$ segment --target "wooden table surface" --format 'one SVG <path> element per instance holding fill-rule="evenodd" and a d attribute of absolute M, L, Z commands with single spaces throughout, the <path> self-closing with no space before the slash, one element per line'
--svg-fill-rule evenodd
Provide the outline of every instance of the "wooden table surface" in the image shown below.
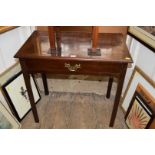
<path fill-rule="evenodd" d="M 69 33 L 65 32 L 61 34 L 61 50 L 57 50 L 57 51 L 52 53 L 49 51 L 50 47 L 49 40 L 48 36 L 44 35 L 40 35 L 39 32 L 35 31 L 28 40 L 23 47 L 19 50 L 15 56 L 15 57 L 20 58 L 33 58 L 54 59 L 70 59 L 74 60 L 81 59 L 85 60 L 84 59 L 93 61 L 94 60 L 103 61 L 107 61 L 131 63 L 132 59 L 129 52 L 125 42 L 122 37 L 121 34 L 100 34 L 99 37 L 98 45 L 97 45 L 101 50 L 101 56 L 92 56 L 88 55 L 88 48 L 91 48 L 91 33 L 80 33 L 80 34 L 75 32 Z M 31 48 L 28 46 L 32 46 L 36 48 Z"/>

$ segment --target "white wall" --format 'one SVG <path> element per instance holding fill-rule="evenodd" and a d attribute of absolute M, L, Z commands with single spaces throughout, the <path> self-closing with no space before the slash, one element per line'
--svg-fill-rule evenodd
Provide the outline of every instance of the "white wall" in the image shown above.
<path fill-rule="evenodd" d="M 23 27 L 19 27 L 4 33 L 0 34 L 0 74 L 15 63 L 17 61 L 13 57 L 17 51 L 18 51 L 21 46 L 26 40 L 29 37 L 33 30 L 32 29 L 30 26 L 21 26 Z"/>

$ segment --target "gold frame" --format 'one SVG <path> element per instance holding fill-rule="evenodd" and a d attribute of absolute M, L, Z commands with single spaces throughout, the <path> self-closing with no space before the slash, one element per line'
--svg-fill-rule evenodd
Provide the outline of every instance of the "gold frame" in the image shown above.
<path fill-rule="evenodd" d="M 147 98 L 143 96 L 141 96 L 141 93 L 137 91 L 137 87 L 136 90 L 132 98 L 129 106 L 125 116 L 125 121 L 128 127 L 132 129 L 140 129 L 149 128 L 152 123 L 153 119 L 153 111 L 149 105 L 148 104 L 148 98 Z"/>
<path fill-rule="evenodd" d="M 127 93 L 129 89 L 134 77 L 137 71 L 138 72 L 154 89 L 155 87 L 155 83 L 147 74 L 146 76 L 146 72 L 145 74 L 138 66 L 135 66 L 134 70 L 131 76 L 126 89 L 123 96 L 121 104 L 121 108 L 125 114 L 126 112 L 122 105 L 123 105 L 125 98 L 127 95 Z M 150 127 L 151 128 L 155 128 L 155 119 L 154 119 Z"/>
<path fill-rule="evenodd" d="M 150 34 L 144 30 L 140 28 L 137 26 L 130 26 L 128 30 L 129 34 L 130 33 L 145 43 L 150 46 L 154 49 L 155 49 L 155 36 L 154 36 Z"/>
<path fill-rule="evenodd" d="M 145 78 L 144 79 L 150 83 L 153 87 L 154 89 L 155 87 L 155 82 L 147 75 L 137 66 L 135 66 L 134 70 L 131 76 L 126 89 L 123 96 L 122 100 L 122 104 L 126 96 L 132 81 L 136 72 L 137 72 L 141 75 L 143 75 L 141 76 Z"/>

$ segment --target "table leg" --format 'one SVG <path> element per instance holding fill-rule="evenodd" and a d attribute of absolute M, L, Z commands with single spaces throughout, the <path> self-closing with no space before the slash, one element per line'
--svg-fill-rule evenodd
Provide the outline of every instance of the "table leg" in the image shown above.
<path fill-rule="evenodd" d="M 111 95 L 111 90 L 113 82 L 113 78 L 111 76 L 109 79 L 107 92 L 106 97 L 107 98 L 109 99 Z"/>
<path fill-rule="evenodd" d="M 49 91 L 47 82 L 47 78 L 45 73 L 41 73 L 43 83 L 45 94 L 45 95 L 49 95 Z"/>
<path fill-rule="evenodd" d="M 112 127 L 113 127 L 115 120 L 119 104 L 121 96 L 123 86 L 124 82 L 125 75 L 126 73 L 127 65 L 124 65 L 124 67 L 122 67 L 122 72 L 118 78 L 118 82 L 116 94 L 113 107 L 112 114 L 111 113 L 111 118 L 109 126 Z"/>
<path fill-rule="evenodd" d="M 30 79 L 30 75 L 28 73 L 24 72 L 23 71 L 23 75 L 24 77 L 25 83 L 27 90 L 30 101 L 31 106 L 34 118 L 35 122 L 39 122 L 38 113 L 37 112 L 36 105 L 34 101 L 34 98 L 31 86 Z"/>

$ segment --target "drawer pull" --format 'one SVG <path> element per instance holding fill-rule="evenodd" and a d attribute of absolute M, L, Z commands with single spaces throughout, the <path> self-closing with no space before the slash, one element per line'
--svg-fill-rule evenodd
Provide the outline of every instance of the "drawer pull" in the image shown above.
<path fill-rule="evenodd" d="M 81 65 L 80 64 L 76 64 L 72 66 L 70 64 L 66 63 L 63 65 L 67 68 L 68 68 L 69 71 L 73 72 L 77 71 L 77 69 L 81 68 Z"/>

